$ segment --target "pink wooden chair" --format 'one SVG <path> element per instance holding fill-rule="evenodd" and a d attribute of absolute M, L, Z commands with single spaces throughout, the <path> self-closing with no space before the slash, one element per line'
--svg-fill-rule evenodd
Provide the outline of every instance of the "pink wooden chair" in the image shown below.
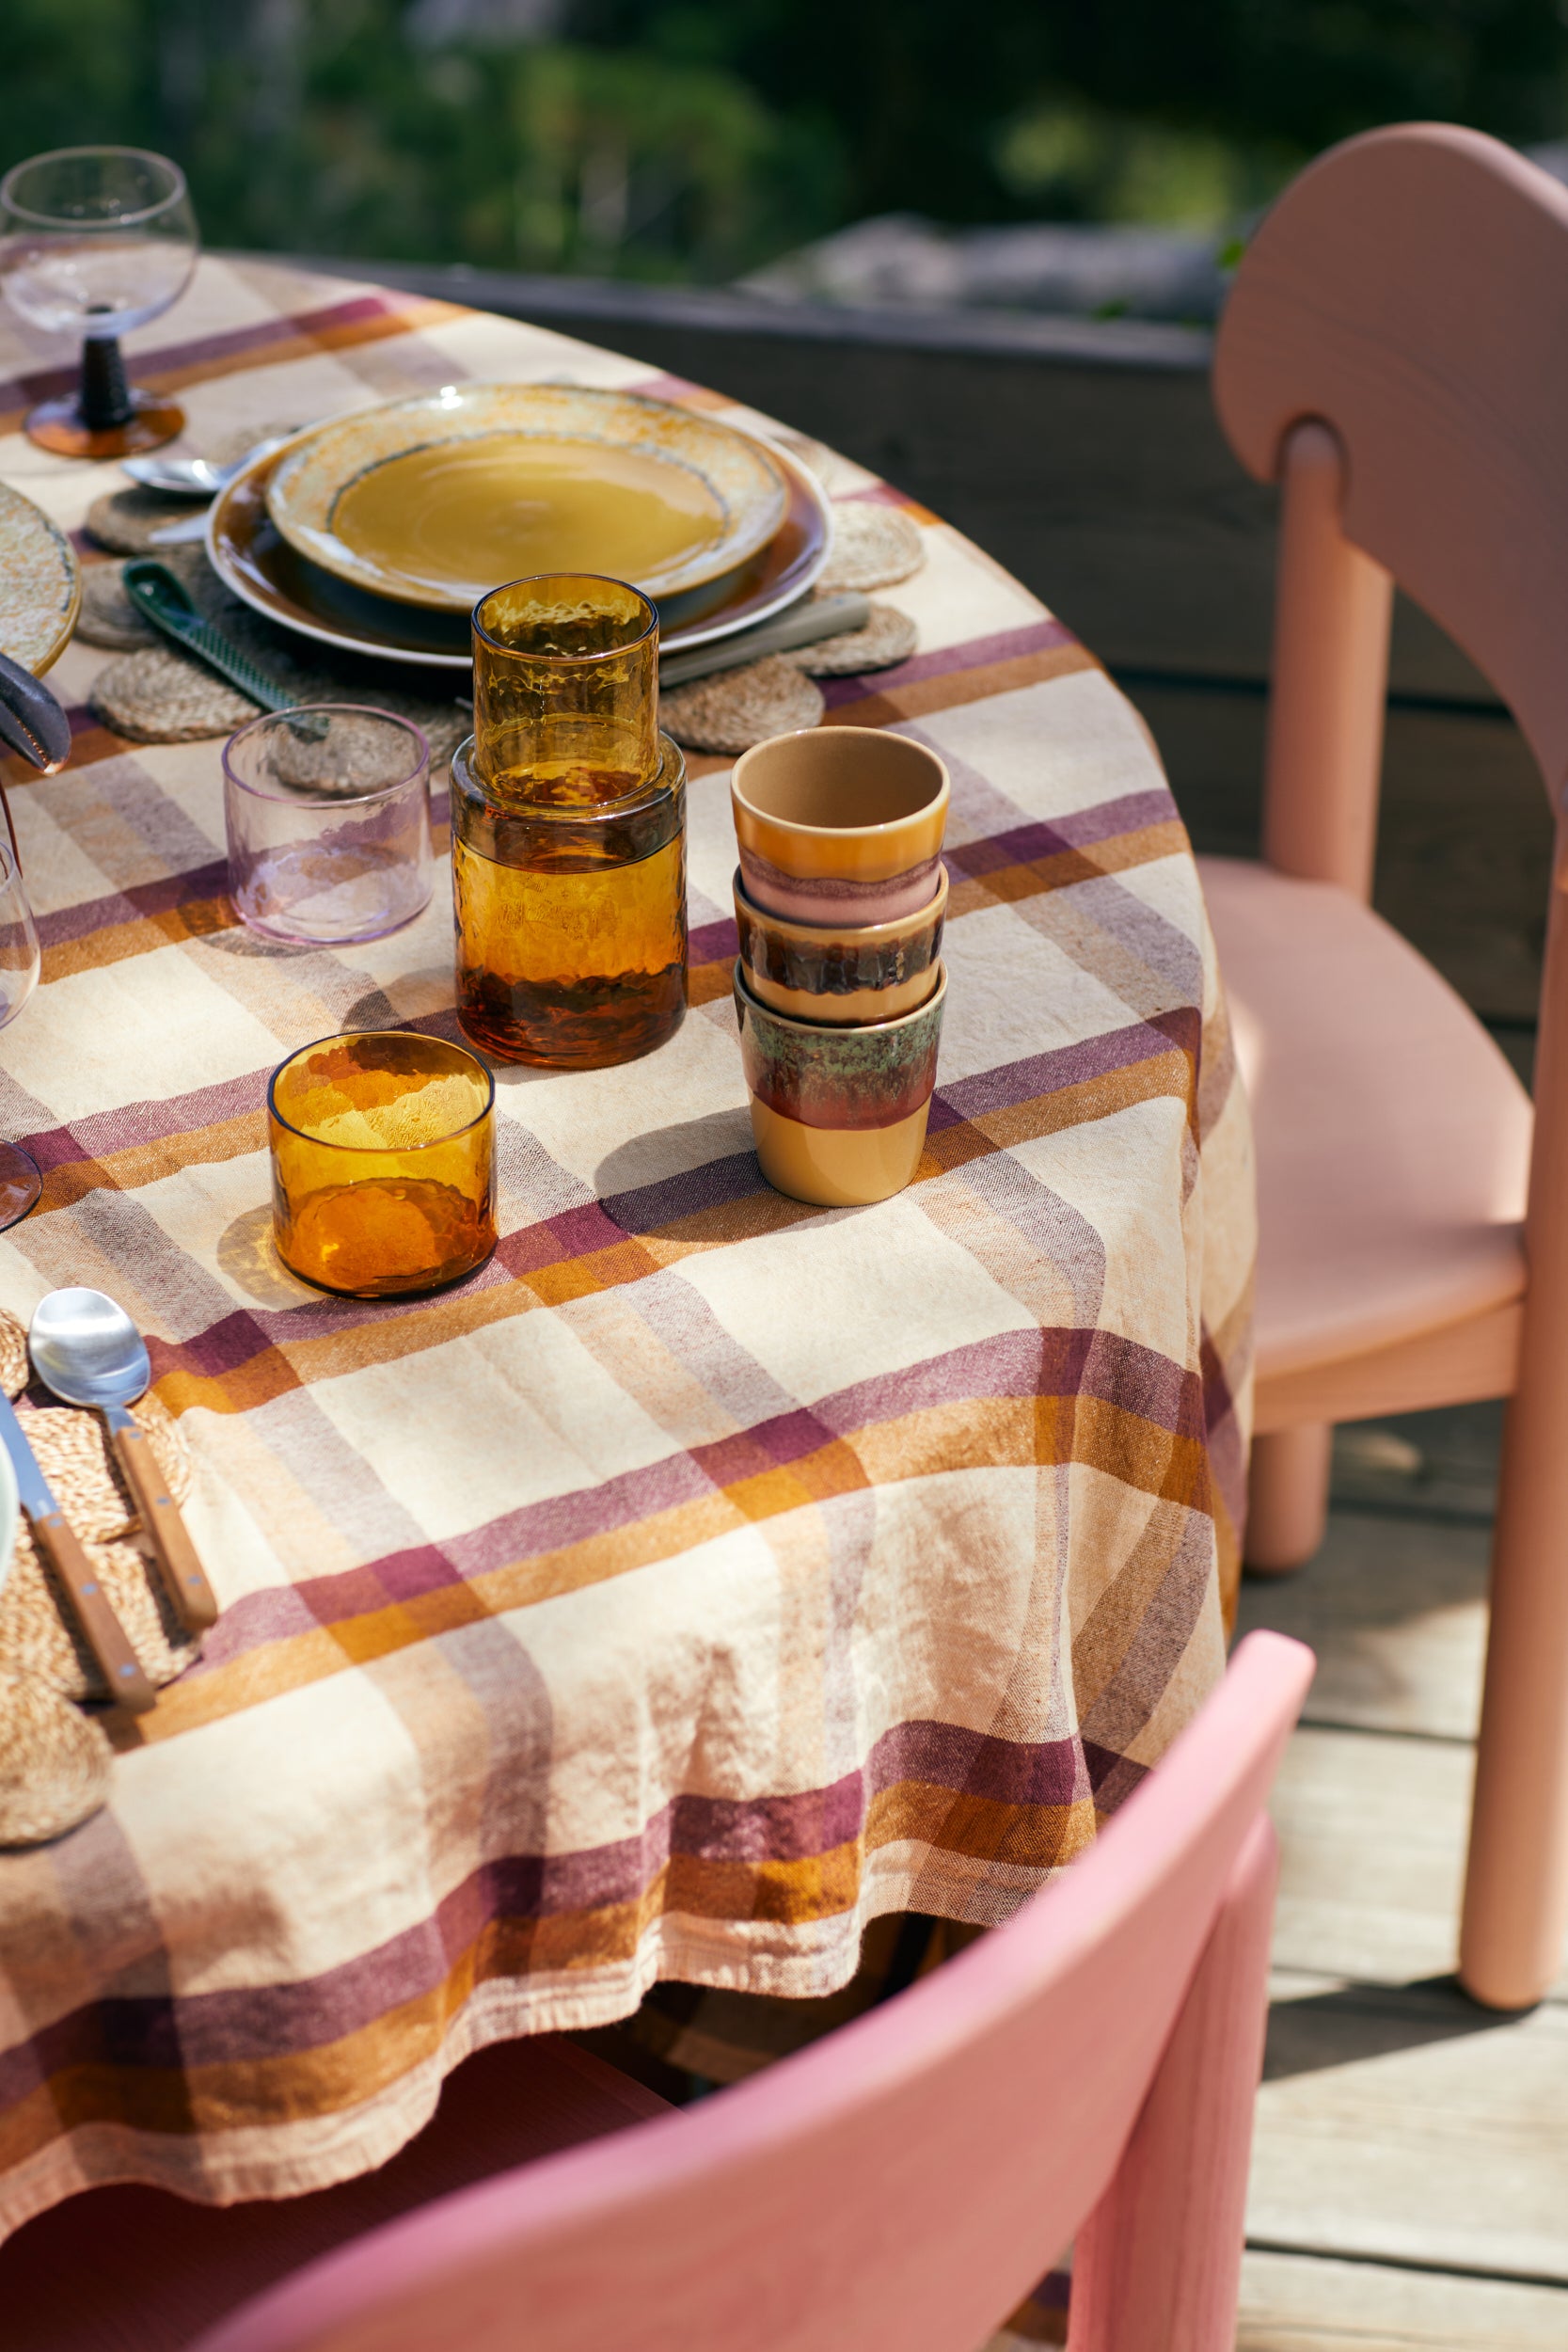
<path fill-rule="evenodd" d="M 1515 2009 L 1540 1998 L 1556 1971 L 1568 1907 L 1568 979 L 1561 797 L 1568 775 L 1568 190 L 1493 139 L 1446 125 L 1405 125 L 1350 140 L 1312 165 L 1277 201 L 1243 258 L 1218 338 L 1213 386 L 1221 421 L 1244 466 L 1283 488 L 1262 864 L 1203 860 L 1205 883 L 1257 1124 L 1261 1219 L 1256 1428 L 1247 1559 L 1258 1569 L 1299 1565 L 1322 1540 L 1332 1422 L 1506 1394 L 1511 1397 L 1492 1568 L 1491 1625 L 1460 1954 L 1462 1981 L 1484 2004 Z M 1558 821 L 1536 1070 L 1536 1114 L 1483 1029 L 1437 975 L 1370 910 L 1392 581 L 1398 580 L 1489 676 L 1532 747 Z"/>
<path fill-rule="evenodd" d="M 0 2255 L 0 2312 L 30 2352 L 169 2352 L 266 2280 L 286 2280 L 201 2337 L 199 2352 L 973 2352 L 1077 2233 L 1069 2343 L 1076 2352 L 1232 2352 L 1252 2105 L 1259 2074 L 1275 1864 L 1264 1803 L 1313 1667 L 1308 1650 L 1273 1634 L 1243 1643 L 1224 1684 L 1073 1869 L 1008 1923 L 892 2002 L 797 2056 L 685 2113 L 551 2037 L 485 2054 L 451 2077 L 435 2123 L 379 2174 L 310 2198 L 210 2213 L 148 2190 L 92 2191 L 27 2226 Z M 365 2237 L 366 2221 L 404 2214 Z"/>

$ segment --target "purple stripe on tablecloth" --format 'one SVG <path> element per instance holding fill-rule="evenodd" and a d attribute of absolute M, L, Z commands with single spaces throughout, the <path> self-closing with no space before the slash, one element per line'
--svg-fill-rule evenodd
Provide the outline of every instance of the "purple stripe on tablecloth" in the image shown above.
<path fill-rule="evenodd" d="M 268 1071 L 253 1072 L 176 1098 L 146 1100 L 105 1112 L 85 1115 L 76 1124 L 42 1131 L 26 1138 L 28 1148 L 42 1168 L 52 1169 L 103 1158 L 173 1136 L 201 1131 L 264 1107 Z"/>
<path fill-rule="evenodd" d="M 338 2041 L 412 2000 L 434 1994 L 491 1923 L 534 1920 L 637 1902 L 673 1859 L 688 1859 L 724 1867 L 783 1865 L 826 1854 L 863 1835 L 871 1804 L 886 1791 L 913 1781 L 962 1797 L 1016 1807 L 1066 1807 L 1089 1793 L 1080 1745 L 1072 1737 L 1027 1744 L 938 1722 L 917 1721 L 895 1725 L 878 1740 L 863 1770 L 808 1792 L 739 1801 L 690 1794 L 675 1797 L 633 1837 L 564 1854 L 518 1854 L 483 1865 L 443 1899 L 433 1916 L 366 1953 L 310 1979 L 183 1995 L 117 1996 L 85 2006 L 0 2057 L 0 2107 L 14 2104 L 45 2076 L 93 2063 L 171 2069 L 272 2060 Z"/>
<path fill-rule="evenodd" d="M 183 905 L 226 894 L 228 886 L 228 862 L 220 859 L 192 869 L 61 908 L 36 918 L 40 946 L 45 949 L 87 937 L 99 930 L 175 910 Z"/>
<path fill-rule="evenodd" d="M 736 925 L 732 915 L 696 928 L 689 932 L 689 957 L 691 964 L 696 965 L 733 957 L 737 952 Z"/>
<path fill-rule="evenodd" d="M 733 1482 L 803 1459 L 857 1432 L 917 1413 L 991 1399 L 1088 1396 L 1110 1403 L 1179 1438 L 1202 1439 L 1203 1400 L 1199 1377 L 1135 1341 L 1101 1329 L 1032 1328 L 997 1335 L 854 1386 L 805 1408 L 794 1407 L 738 1436 L 519 1508 L 435 1546 L 411 1547 L 346 1571 L 243 1597 L 227 1608 L 188 1676 L 195 1680 L 247 1652 L 321 1626 L 336 1627 L 431 1591 L 603 1537 L 715 1496 Z"/>
<path fill-rule="evenodd" d="M 956 1081 L 942 1087 L 932 1106 L 932 1130 L 1015 1106 L 1140 1063 L 1176 1048 L 1196 1056 L 1201 1041 L 1201 1016 L 1196 1009 L 1183 1007 L 1161 1015 Z"/>
<path fill-rule="evenodd" d="M 1022 658 L 1077 642 L 1071 630 L 1055 619 L 1046 618 L 1024 626 L 911 657 L 909 660 L 884 670 L 841 677 L 827 677 L 817 680 L 829 708 L 939 677 Z"/>
<path fill-rule="evenodd" d="M 943 856 L 954 878 L 977 877 L 1007 866 L 1038 861 L 1076 849 L 1085 849 L 1113 838 L 1172 819 L 1179 813 L 1168 790 L 1153 789 L 1095 805 L 1049 821 L 1035 821 L 970 842 L 947 845 Z"/>
<path fill-rule="evenodd" d="M 628 1235 L 655 1233 L 707 1210 L 721 1207 L 764 1189 L 753 1152 L 747 1150 L 625 1192 L 604 1196 L 602 1207 Z"/>
<path fill-rule="evenodd" d="M 417 298 L 388 291 L 360 295 L 314 310 L 277 316 L 266 321 L 135 354 L 134 372 L 142 381 L 165 370 L 207 364 L 352 326 L 412 307 Z M 18 405 L 8 394 L 27 403 L 73 387 L 78 372 L 73 362 L 0 378 L 0 406 Z"/>

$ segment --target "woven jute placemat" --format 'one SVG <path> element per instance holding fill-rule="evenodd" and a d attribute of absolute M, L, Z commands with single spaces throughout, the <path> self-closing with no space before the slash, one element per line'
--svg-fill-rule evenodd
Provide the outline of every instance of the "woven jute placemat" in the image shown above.
<path fill-rule="evenodd" d="M 854 590 L 868 591 L 892 585 L 920 570 L 927 557 L 918 527 L 911 516 L 898 508 L 874 501 L 847 501 L 832 507 L 832 537 L 828 562 L 817 587 L 822 594 Z"/>
<path fill-rule="evenodd" d="M 126 490 L 109 494 L 90 509 L 88 533 L 119 555 L 150 551 L 183 581 L 198 612 L 287 692 L 300 700 L 356 703 L 396 713 L 420 726 L 430 742 L 433 775 L 442 777 L 452 752 L 472 726 L 471 696 L 465 675 L 413 671 L 409 665 L 338 652 L 273 625 L 230 593 L 213 569 L 200 546 L 150 548 L 150 531 L 191 512 L 189 503 L 170 501 L 152 492 Z M 257 707 L 211 669 L 155 635 L 129 603 L 118 562 L 87 564 L 77 632 L 84 641 L 120 655 L 98 672 L 88 691 L 89 707 L 103 725 L 131 741 L 181 742 L 227 736 L 257 715 Z"/>
<path fill-rule="evenodd" d="M 781 658 L 812 676 L 866 674 L 902 662 L 914 652 L 919 637 L 915 622 L 895 606 L 875 602 L 870 605 L 867 624 L 860 629 L 845 632 L 787 652 Z"/>
<path fill-rule="evenodd" d="M 817 686 L 784 656 L 776 655 L 659 694 L 659 724 L 684 748 L 736 755 L 775 735 L 816 726 L 823 715 L 825 700 Z"/>
<path fill-rule="evenodd" d="M 108 1700 L 108 1690 L 78 1632 L 69 1602 L 35 1546 L 24 1518 L 19 1527 L 9 1577 L 0 1591 L 0 1845 L 30 1843 L 59 1835 L 97 1808 L 106 1798 L 112 1752 L 101 1726 L 79 1709 L 83 1703 Z M 154 1566 L 136 1542 L 140 1524 L 98 1414 L 50 1406 L 22 1408 L 23 1423 L 41 1470 L 83 1547 L 150 1681 L 161 1687 L 184 1671 L 199 1646 L 174 1616 Z M 183 1504 L 193 1485 L 188 1450 L 177 1424 L 156 1399 L 147 1396 L 132 1411 L 150 1441 L 172 1497 Z M 0 1311 L 0 1385 L 15 1399 L 29 1378 L 24 1328 L 14 1317 Z"/>
<path fill-rule="evenodd" d="M 905 661 L 915 650 L 919 633 L 914 620 L 895 606 L 873 602 L 864 627 L 671 690 L 660 696 L 660 724 L 686 749 L 736 755 L 776 734 L 816 726 L 824 715 L 825 702 L 815 677 L 869 673 Z"/>

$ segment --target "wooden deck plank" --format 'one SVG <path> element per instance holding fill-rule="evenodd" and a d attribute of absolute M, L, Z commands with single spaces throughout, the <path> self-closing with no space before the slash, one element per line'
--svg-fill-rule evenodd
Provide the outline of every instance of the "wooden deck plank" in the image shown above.
<path fill-rule="evenodd" d="M 1455 1966 L 1457 1924 L 1473 1761 L 1469 1745 L 1310 1727 L 1299 1731 L 1289 1745 L 1275 1790 L 1273 1812 L 1281 1836 L 1282 1867 L 1274 1947 L 1276 1964 L 1380 1985 L 1399 1985 L 1448 1973 Z"/>
<path fill-rule="evenodd" d="M 1287 1980 L 1271 2012 L 1269 2050 L 1259 2104 L 1247 2224 L 1249 2239 L 1274 2250 L 1356 2257 L 1559 2285 L 1568 2279 L 1568 2008 L 1552 2002 L 1523 2017 L 1501 2019 L 1479 2010 L 1451 1987 L 1370 1988 L 1302 1974 Z"/>
<path fill-rule="evenodd" d="M 1478 1723 L 1485 1633 L 1489 1530 L 1485 1525 L 1437 1518 L 1335 1510 L 1323 1549 L 1308 1567 L 1291 1577 L 1243 1581 L 1238 1630 L 1266 1625 L 1307 1642 L 1318 1654 L 1319 1669 L 1304 1712 L 1304 1721 L 1469 1740 Z"/>
<path fill-rule="evenodd" d="M 1568 2344 L 1568 2293 L 1560 2289 L 1392 2268 L 1379 2265 L 1249 2251 L 1244 2264 L 1236 2352 L 1561 2352 Z"/>

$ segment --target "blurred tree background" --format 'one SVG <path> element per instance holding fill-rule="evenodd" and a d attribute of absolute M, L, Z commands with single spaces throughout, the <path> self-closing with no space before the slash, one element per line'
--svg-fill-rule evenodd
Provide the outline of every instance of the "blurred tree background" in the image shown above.
<path fill-rule="evenodd" d="M 975 18 L 948 0 L 7 0 L 0 166 L 52 146 L 109 139 L 153 146 L 184 163 L 208 244 L 290 251 L 721 282 L 849 220 L 897 210 L 957 225 L 1025 219 L 1145 220 L 1224 233 L 1247 217 L 1312 151 L 1378 120 L 1434 117 L 1468 122 L 1521 143 L 1553 141 L 1568 131 L 1568 0 L 995 0 Z"/>

